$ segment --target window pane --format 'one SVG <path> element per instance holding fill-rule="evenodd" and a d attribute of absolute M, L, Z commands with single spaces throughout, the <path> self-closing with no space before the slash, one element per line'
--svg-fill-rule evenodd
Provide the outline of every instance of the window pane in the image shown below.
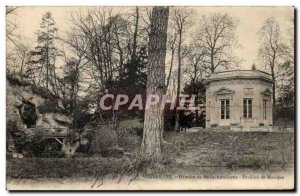
<path fill-rule="evenodd" d="M 243 117 L 246 118 L 252 118 L 252 99 L 244 99 L 243 102 Z"/>
<path fill-rule="evenodd" d="M 223 107 L 225 107 L 224 100 L 221 100 L 221 119 L 224 119 L 225 112 L 225 108 Z"/>
<path fill-rule="evenodd" d="M 229 104 L 229 100 L 226 100 L 226 119 L 229 119 L 230 109 Z"/>
<path fill-rule="evenodd" d="M 244 99 L 243 106 L 243 117 L 246 118 L 247 118 L 247 101 L 248 100 Z"/>
<path fill-rule="evenodd" d="M 249 99 L 248 102 L 248 118 L 252 118 L 252 100 Z"/>
<path fill-rule="evenodd" d="M 226 119 L 229 119 L 229 113 L 226 114 Z"/>
<path fill-rule="evenodd" d="M 267 102 L 265 99 L 263 102 L 263 119 L 266 120 L 267 112 Z"/>
<path fill-rule="evenodd" d="M 230 108 L 229 106 L 230 104 L 228 99 L 224 100 L 221 100 L 221 119 L 229 119 Z"/>
<path fill-rule="evenodd" d="M 226 100 L 226 107 L 229 107 L 229 100 Z"/>

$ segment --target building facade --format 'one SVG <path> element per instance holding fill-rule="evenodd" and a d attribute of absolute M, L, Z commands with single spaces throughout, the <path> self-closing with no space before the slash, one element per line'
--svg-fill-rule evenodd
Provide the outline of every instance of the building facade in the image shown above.
<path fill-rule="evenodd" d="M 257 70 L 234 70 L 230 71 L 218 72 L 212 74 L 206 78 L 206 128 L 217 127 L 239 127 L 243 128 L 256 127 L 269 127 L 273 125 L 272 112 L 272 86 L 273 82 L 271 76 L 264 72 Z"/>

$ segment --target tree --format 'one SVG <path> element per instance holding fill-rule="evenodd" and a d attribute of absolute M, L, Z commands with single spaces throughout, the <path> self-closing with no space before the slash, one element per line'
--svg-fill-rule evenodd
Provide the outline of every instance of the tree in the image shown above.
<path fill-rule="evenodd" d="M 177 38 L 177 32 L 175 31 L 174 30 L 173 34 L 168 36 L 168 40 L 167 45 L 169 50 L 170 49 L 171 54 L 170 65 L 169 72 L 167 77 L 166 88 L 166 92 L 169 86 L 172 72 L 174 61 L 175 52 L 176 46 L 175 46 Z"/>
<path fill-rule="evenodd" d="M 24 82 L 25 79 L 27 79 L 27 74 L 26 76 L 25 72 L 28 68 L 28 62 L 30 59 L 30 49 L 29 44 L 25 43 L 18 43 L 15 48 L 15 55 L 16 59 L 18 66 L 17 64 L 18 69 L 16 75 L 19 76 L 21 82 Z"/>
<path fill-rule="evenodd" d="M 60 96 L 61 96 L 64 108 L 68 110 L 69 114 L 73 116 L 73 124 L 74 128 L 77 128 L 77 116 L 79 108 L 78 104 L 79 92 L 82 88 L 83 85 L 81 83 L 85 82 L 83 78 L 84 72 L 89 61 L 85 58 L 85 54 L 88 46 L 87 41 L 85 37 L 80 35 L 80 33 L 75 29 L 71 28 L 71 30 L 66 32 L 66 36 L 59 39 L 62 40 L 62 48 L 67 48 L 62 52 L 65 58 L 65 64 L 63 68 L 63 77 L 58 80 Z"/>
<path fill-rule="evenodd" d="M 7 17 L 6 24 L 6 38 L 10 41 L 15 45 L 17 45 L 16 40 L 16 39 L 20 37 L 16 34 L 15 33 L 16 27 L 17 29 L 17 25 L 16 23 L 13 19 L 13 17 L 16 13 L 17 7 L 11 6 L 7 6 L 6 9 L 6 19 Z"/>
<path fill-rule="evenodd" d="M 136 7 L 134 12 L 132 15 L 134 19 L 131 23 L 132 23 L 133 33 L 128 35 L 128 36 L 132 37 L 127 40 L 132 40 L 132 41 L 128 43 L 129 48 L 128 48 L 130 56 L 127 63 L 124 66 L 124 71 L 120 78 L 120 83 L 117 85 L 120 86 L 124 89 L 126 89 L 126 93 L 129 95 L 133 95 L 138 93 L 145 92 L 146 80 L 146 73 L 145 73 L 147 61 L 147 48 L 139 43 L 138 41 L 140 36 L 141 31 L 139 30 L 140 28 L 140 19 L 141 15 L 139 7 Z"/>
<path fill-rule="evenodd" d="M 174 11 L 173 18 L 175 25 L 175 31 L 178 35 L 178 39 L 177 44 L 178 42 L 177 53 L 178 60 L 177 79 L 177 88 L 176 99 L 178 103 L 179 99 L 181 88 L 181 81 L 182 53 L 183 35 L 187 29 L 187 27 L 189 23 L 188 18 L 190 15 L 191 14 L 190 11 L 185 8 L 181 9 L 180 8 L 176 8 Z M 176 109 L 175 118 L 175 130 L 179 130 L 179 118 L 180 118 L 178 109 L 177 111 Z"/>
<path fill-rule="evenodd" d="M 25 62 L 25 57 L 24 53 L 26 53 L 26 56 L 28 51 L 24 52 L 26 46 L 26 51 L 28 47 L 26 44 L 22 43 L 21 37 L 20 35 L 16 33 L 16 31 L 18 27 L 16 20 L 17 13 L 18 7 L 12 6 L 6 6 L 6 29 L 7 49 L 7 67 L 6 65 L 7 70 L 7 74 L 13 74 L 11 75 L 17 74 L 19 75 L 26 63 Z"/>
<path fill-rule="evenodd" d="M 20 41 L 16 41 L 14 46 L 15 47 L 11 48 L 10 52 L 7 52 L 7 73 L 13 75 L 18 76 L 22 83 L 25 75 L 26 78 L 25 74 L 25 71 L 27 67 L 27 63 L 30 57 L 29 52 L 30 52 L 30 48 L 28 44 L 26 43 L 21 43 Z"/>
<path fill-rule="evenodd" d="M 84 56 L 90 63 L 89 75 L 91 75 L 93 79 L 92 85 L 96 87 L 99 91 L 103 91 L 106 89 L 113 77 L 115 70 L 113 62 L 112 51 L 113 47 L 112 46 L 113 39 L 112 38 L 113 35 L 112 30 L 114 26 L 114 18 L 112 18 L 112 9 L 88 9 L 86 14 L 82 14 L 80 11 L 76 12 L 71 15 L 72 28 L 77 31 L 80 35 L 86 39 L 88 46 L 86 52 L 85 50 Z"/>
<path fill-rule="evenodd" d="M 79 59 L 72 58 L 68 59 L 64 68 L 64 76 L 62 82 L 61 80 L 61 85 L 62 85 L 66 88 L 60 89 L 62 93 L 63 100 L 65 108 L 69 110 L 69 112 L 73 117 L 73 126 L 76 127 L 77 107 L 77 103 L 79 88 L 79 79 L 81 72 L 80 67 L 81 63 L 80 59 Z"/>
<path fill-rule="evenodd" d="M 281 69 L 281 74 L 278 76 L 277 81 L 277 96 L 276 103 L 281 107 L 293 107 L 295 103 L 295 91 L 294 87 L 295 83 L 294 76 L 294 67 L 291 61 L 285 61 L 281 66 L 280 71 Z"/>
<path fill-rule="evenodd" d="M 294 107 L 295 103 L 295 69 L 294 65 L 295 65 L 294 55 L 295 51 L 294 48 L 295 44 L 294 39 L 294 13 L 290 14 L 292 15 L 288 15 L 288 21 L 291 26 L 289 27 L 287 31 L 286 42 L 286 49 L 284 52 L 284 62 L 281 67 L 281 73 L 279 79 L 278 77 L 279 82 L 278 89 L 278 100 L 277 100 L 280 105 L 286 107 Z"/>
<path fill-rule="evenodd" d="M 166 52 L 167 32 L 169 9 L 168 7 L 154 7 L 152 12 L 151 23 L 151 28 L 149 40 L 149 60 L 147 66 L 147 97 L 150 95 L 157 95 L 161 98 L 164 94 L 165 76 L 165 64 Z M 159 160 L 161 156 L 161 138 L 164 127 L 164 111 L 158 103 L 145 110 L 144 127 L 143 137 L 142 142 L 141 149 L 141 153 L 143 157 L 152 159 L 153 160 Z"/>
<path fill-rule="evenodd" d="M 205 97 L 205 93 L 206 89 L 205 86 L 205 82 L 203 78 L 199 78 L 199 79 L 189 81 L 186 85 L 185 85 L 183 90 L 185 94 L 191 94 L 196 95 L 195 100 L 195 117 L 194 115 L 195 122 L 194 122 L 190 125 L 195 126 L 199 126 L 204 127 L 205 125 L 205 112 L 202 111 L 200 106 L 206 103 Z"/>
<path fill-rule="evenodd" d="M 88 62 L 84 72 L 90 79 L 87 90 L 89 91 L 89 96 L 94 95 L 96 102 L 95 104 L 99 106 L 99 98 L 107 91 L 110 93 L 124 93 L 131 95 L 144 93 L 146 88 L 146 75 L 147 53 L 147 44 L 143 42 L 141 37 L 145 35 L 145 31 L 141 31 L 141 26 L 144 25 L 141 21 L 142 12 L 137 7 L 131 12 L 122 14 L 110 8 L 101 8 L 95 9 L 89 8 L 86 13 L 76 12 L 72 13 L 71 19 L 72 23 L 72 31 L 76 32 L 78 36 L 85 38 L 87 45 L 86 49 L 84 52 L 84 58 Z M 97 113 L 99 112 L 99 118 L 101 121 L 101 108 L 98 106 Z"/>
<path fill-rule="evenodd" d="M 223 68 L 227 69 L 231 66 L 235 65 L 240 61 L 232 55 L 234 47 L 236 47 L 237 43 L 236 34 L 237 22 L 234 18 L 227 14 L 213 13 L 209 15 L 203 15 L 200 21 L 197 36 L 197 40 L 196 40 L 199 49 L 203 50 L 205 55 L 204 62 L 206 67 L 211 73 L 215 72 L 217 68 Z"/>
<path fill-rule="evenodd" d="M 261 43 L 261 44 L 259 48 L 258 55 L 263 65 L 270 71 L 273 81 L 274 81 L 272 89 L 273 96 L 273 106 L 276 106 L 276 86 L 278 85 L 277 80 L 280 75 L 280 71 L 281 65 L 283 65 L 285 61 L 284 60 L 285 52 L 287 47 L 286 46 L 283 42 L 280 31 L 279 23 L 272 18 L 267 18 L 269 19 L 266 19 L 263 25 L 260 29 L 258 33 Z"/>
<path fill-rule="evenodd" d="M 191 94 L 196 95 L 195 100 L 195 107 L 197 108 L 196 113 L 196 124 L 198 127 L 200 122 L 199 119 L 199 113 L 198 108 L 199 104 L 204 104 L 205 102 L 205 88 L 204 77 L 207 73 L 209 71 L 205 68 L 204 64 L 203 59 L 206 56 L 202 53 L 199 53 L 196 48 L 195 45 L 192 44 L 189 51 L 187 55 L 187 64 L 190 66 L 187 66 L 185 70 L 184 70 L 189 79 L 190 79 L 184 88 L 184 92 L 187 94 Z"/>
<path fill-rule="evenodd" d="M 148 46 L 149 44 L 149 38 L 151 26 L 151 21 L 150 21 L 152 17 L 152 7 L 140 7 L 141 12 L 140 17 L 141 17 L 140 28 L 140 32 L 139 37 L 141 38 L 140 41 L 141 41 L 143 45 Z"/>
<path fill-rule="evenodd" d="M 103 8 L 99 9 L 88 9 L 87 13 L 83 14 L 80 12 L 76 12 L 72 14 L 71 19 L 73 28 L 83 37 L 86 39 L 88 46 L 84 56 L 89 62 L 89 74 L 93 80 L 92 85 L 95 87 L 91 88 L 95 91 L 103 92 L 115 85 L 115 81 L 120 78 L 124 79 L 125 65 L 129 60 L 132 55 L 132 38 L 129 30 L 131 27 L 128 21 L 123 18 L 121 14 L 114 14 L 113 9 Z"/>
<path fill-rule="evenodd" d="M 32 58 L 31 58 L 30 62 L 33 66 L 26 72 L 32 73 L 37 71 L 40 72 L 40 78 L 38 78 L 46 88 L 52 92 L 57 95 L 58 94 L 57 89 L 57 83 L 56 68 L 55 66 L 57 58 L 60 54 L 59 50 L 55 46 L 54 42 L 57 37 L 57 30 L 58 30 L 55 26 L 55 22 L 52 16 L 51 12 L 47 12 L 43 15 L 40 27 L 41 29 L 37 32 L 38 38 L 37 37 L 38 45 L 31 53 Z M 34 75 L 33 81 L 37 79 Z"/>

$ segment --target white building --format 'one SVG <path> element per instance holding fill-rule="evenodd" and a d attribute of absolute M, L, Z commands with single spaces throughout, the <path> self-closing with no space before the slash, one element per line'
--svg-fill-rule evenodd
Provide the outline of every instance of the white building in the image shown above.
<path fill-rule="evenodd" d="M 206 128 L 217 127 L 235 127 L 244 128 L 272 126 L 273 122 L 272 115 L 272 86 L 273 82 L 271 76 L 264 72 L 256 70 L 234 70 L 230 71 L 218 72 L 212 74 L 206 78 Z"/>

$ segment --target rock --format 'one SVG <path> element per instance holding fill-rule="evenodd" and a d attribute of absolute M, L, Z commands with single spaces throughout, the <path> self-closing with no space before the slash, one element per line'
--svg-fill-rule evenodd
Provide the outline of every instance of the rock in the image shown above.
<path fill-rule="evenodd" d="M 14 159 L 18 158 L 18 153 L 13 153 L 12 156 L 12 158 L 16 158 Z"/>
<path fill-rule="evenodd" d="M 17 156 L 17 158 L 21 159 L 24 158 L 24 155 L 20 153 L 18 153 Z"/>
<path fill-rule="evenodd" d="M 12 137 L 10 133 L 8 131 L 7 136 L 7 151 L 8 153 L 12 153 L 16 151 L 15 145 Z"/>
<path fill-rule="evenodd" d="M 49 128 L 62 128 L 62 130 L 64 130 L 68 128 L 72 123 L 72 119 L 69 117 L 68 117 L 65 115 L 57 113 L 47 113 L 45 114 L 40 114 L 38 119 L 36 123 L 37 128 L 38 127 L 42 127 L 46 129 Z"/>
<path fill-rule="evenodd" d="M 24 158 L 24 153 L 30 153 L 36 142 L 40 142 L 43 136 L 48 135 L 58 135 L 67 136 L 69 127 L 72 123 L 72 117 L 66 115 L 56 102 L 61 100 L 49 92 L 42 88 L 35 88 L 31 85 L 23 85 L 14 80 L 14 78 L 7 78 L 6 89 L 6 120 L 7 142 L 6 146 L 9 157 L 16 158 Z M 38 107 L 44 107 L 51 108 L 44 111 L 46 112 L 42 114 Z M 74 135 L 75 140 L 78 140 L 79 136 Z M 57 112 L 52 113 L 50 109 Z M 22 154 L 18 154 L 17 152 L 22 152 Z"/>

